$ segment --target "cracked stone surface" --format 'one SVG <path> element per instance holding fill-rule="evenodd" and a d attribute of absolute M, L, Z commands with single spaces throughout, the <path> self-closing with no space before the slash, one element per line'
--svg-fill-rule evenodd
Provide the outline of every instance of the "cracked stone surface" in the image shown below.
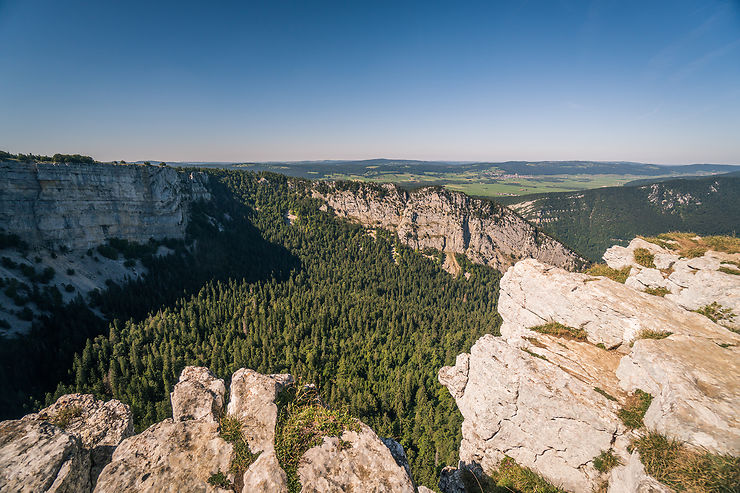
<path fill-rule="evenodd" d="M 715 302 L 725 308 L 731 309 L 736 314 L 734 318 L 718 320 L 719 324 L 736 331 L 740 329 L 740 275 L 723 272 L 720 268 L 740 271 L 740 267 L 731 262 L 740 262 L 740 253 L 732 254 L 721 252 L 709 251 L 699 258 L 682 258 L 671 251 L 636 237 L 627 247 L 613 246 L 606 251 L 603 258 L 610 267 L 618 269 L 629 266 L 632 270 L 625 284 L 639 291 L 643 291 L 647 288 L 665 288 L 671 292 L 664 297 L 687 310 L 695 310 Z M 645 248 L 654 254 L 654 263 L 657 268 L 647 268 L 636 263 L 634 259 L 634 251 L 638 248 Z"/>
<path fill-rule="evenodd" d="M 597 483 L 600 474 L 592 467 L 592 461 L 601 451 L 609 449 L 618 437 L 624 433 L 624 429 L 616 415 L 618 405 L 595 391 L 593 387 L 564 371 L 553 363 L 533 356 L 509 344 L 503 338 L 487 335 L 477 341 L 471 349 L 468 368 L 446 368 L 440 375 L 440 382 L 445 385 L 466 380 L 458 373 L 467 373 L 467 381 L 464 388 L 455 387 L 450 390 L 463 395 L 455 400 L 464 418 L 460 460 L 467 464 L 479 464 L 485 472 L 494 469 L 506 454 L 520 464 L 532 468 L 570 491 L 589 492 Z"/>

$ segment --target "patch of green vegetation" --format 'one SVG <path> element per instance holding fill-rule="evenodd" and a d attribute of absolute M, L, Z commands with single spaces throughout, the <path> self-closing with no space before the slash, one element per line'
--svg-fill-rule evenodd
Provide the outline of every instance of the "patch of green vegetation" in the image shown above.
<path fill-rule="evenodd" d="M 629 266 L 618 270 L 610 267 L 606 264 L 594 264 L 585 271 L 586 274 L 606 277 L 620 283 L 624 284 L 628 277 L 631 269 Z"/>
<path fill-rule="evenodd" d="M 222 471 L 218 471 L 217 473 L 213 474 L 209 477 L 207 481 L 210 485 L 225 489 L 233 489 L 234 485 Z"/>
<path fill-rule="evenodd" d="M 492 471 L 490 475 L 476 474 L 469 470 L 462 470 L 462 480 L 465 486 L 465 491 L 487 493 L 564 493 L 566 491 L 554 485 L 530 469 L 520 465 L 511 457 L 505 456 L 496 470 Z"/>
<path fill-rule="evenodd" d="M 297 472 L 300 461 L 306 451 L 313 447 L 321 444 L 324 437 L 340 437 L 346 431 L 360 431 L 359 422 L 350 416 L 346 410 L 331 410 L 323 404 L 315 387 L 311 386 L 290 385 L 280 393 L 277 400 L 278 408 L 278 418 L 275 433 L 275 450 L 279 463 L 288 476 L 288 488 L 291 493 L 296 493 L 300 491 L 301 487 Z"/>
<path fill-rule="evenodd" d="M 720 266 L 718 270 L 721 272 L 728 274 L 736 275 L 740 275 L 740 270 L 737 270 L 737 269 L 724 266 Z"/>
<path fill-rule="evenodd" d="M 546 324 L 530 327 L 529 330 L 557 337 L 579 341 L 587 341 L 587 334 L 585 330 L 566 326 L 557 322 L 551 321 Z"/>
<path fill-rule="evenodd" d="M 523 351 L 532 356 L 543 360 L 548 361 L 547 357 L 536 353 L 526 348 L 519 348 Z"/>
<path fill-rule="evenodd" d="M 601 349 L 607 350 L 606 345 L 605 347 L 604 343 L 599 343 L 595 345 L 597 346 L 596 347 L 600 348 Z"/>
<path fill-rule="evenodd" d="M 648 249 L 644 248 L 638 248 L 634 250 L 633 255 L 635 262 L 644 267 L 651 268 L 655 268 L 654 259 L 654 255 Z"/>
<path fill-rule="evenodd" d="M 66 429 L 70 424 L 72 420 L 82 415 L 83 411 L 81 407 L 77 406 L 70 406 L 64 408 L 59 411 L 47 421 L 51 422 L 50 423 L 62 429 Z"/>
<path fill-rule="evenodd" d="M 618 416 L 627 427 L 633 429 L 641 428 L 644 424 L 643 419 L 653 399 L 652 395 L 641 390 L 637 389 L 632 395 L 628 396 L 627 400 L 623 408 L 618 411 Z"/>
<path fill-rule="evenodd" d="M 664 287 L 647 287 L 644 291 L 645 293 L 656 296 L 663 297 L 667 294 L 671 293 L 669 292 L 671 291 Z"/>
<path fill-rule="evenodd" d="M 713 302 L 702 307 L 695 311 L 695 312 L 705 316 L 714 322 L 717 323 L 721 321 L 731 321 L 735 318 L 735 314 L 731 308 L 726 308 L 716 302 Z"/>
<path fill-rule="evenodd" d="M 672 334 L 672 332 L 666 331 L 659 331 L 647 329 L 643 329 L 637 334 L 636 339 L 653 339 L 658 340 L 666 338 Z"/>
<path fill-rule="evenodd" d="M 713 454 L 705 451 L 692 450 L 677 440 L 670 439 L 656 432 L 649 432 L 644 436 L 635 440 L 631 446 L 640 453 L 640 458 L 648 474 L 678 492 L 697 492 L 726 493 L 737 492 L 740 484 L 740 457 L 735 457 L 728 455 Z"/>
<path fill-rule="evenodd" d="M 236 478 L 241 478 L 250 465 L 258 458 L 261 452 L 256 453 L 252 453 L 247 442 L 242 433 L 242 423 L 238 418 L 228 415 L 224 415 L 220 420 L 219 436 L 227 442 L 232 444 L 232 455 L 230 467 L 230 472 L 234 474 Z"/>
<path fill-rule="evenodd" d="M 593 390 L 600 394 L 609 400 L 613 401 L 617 401 L 617 399 L 602 389 L 598 387 L 594 387 Z"/>
<path fill-rule="evenodd" d="M 601 452 L 598 456 L 593 459 L 594 468 L 600 472 L 604 473 L 608 472 L 616 466 L 621 464 L 621 460 L 616 456 L 615 456 L 613 452 L 610 448 L 609 450 Z"/>

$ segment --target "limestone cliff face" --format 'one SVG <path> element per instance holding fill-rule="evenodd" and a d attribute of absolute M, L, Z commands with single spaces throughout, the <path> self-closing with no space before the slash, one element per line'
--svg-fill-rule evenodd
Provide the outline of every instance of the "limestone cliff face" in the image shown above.
<path fill-rule="evenodd" d="M 680 299 L 656 296 L 606 278 L 568 272 L 530 259 L 519 262 L 505 273 L 501 281 L 498 308 L 503 320 L 500 338 L 488 334 L 477 341 L 469 353 L 458 356 L 455 366 L 441 368 L 438 378 L 455 399 L 464 418 L 460 453 L 461 465 L 486 472 L 495 469 L 506 455 L 571 492 L 582 493 L 592 492 L 608 479 L 610 493 L 632 493 L 650 491 L 671 491 L 646 475 L 638 455 L 628 452 L 629 441 L 650 429 L 706 451 L 736 455 L 740 453 L 740 422 L 736 410 L 740 404 L 740 335 L 680 306 Z M 637 388 L 652 395 L 652 402 L 644 417 L 644 429 L 628 430 L 616 414 Z M 594 458 L 608 449 L 621 459 L 621 465 L 605 475 L 594 468 Z M 551 321 L 573 328 L 578 337 L 549 334 L 540 327 Z M 697 278 L 714 265 L 693 260 Z M 740 287 L 740 276 L 728 275 L 728 282 Z M 604 257 L 612 263 L 617 251 Z M 447 481 L 455 475 L 448 472 L 443 478 Z"/>
<path fill-rule="evenodd" d="M 433 187 L 407 192 L 392 184 L 377 185 L 356 183 L 318 183 L 313 190 L 313 196 L 325 200 L 338 216 L 345 217 L 370 227 L 379 227 L 396 231 L 400 240 L 415 249 L 433 248 L 445 252 L 465 254 L 472 262 L 489 265 L 503 272 L 518 260 L 529 257 L 572 271 L 584 263 L 582 258 L 557 241 L 538 230 L 507 208 L 489 201 L 470 198 L 464 194 Z"/>
<path fill-rule="evenodd" d="M 0 228 L 18 235 L 31 245 L 49 247 L 65 246 L 71 249 L 86 249 L 103 243 L 110 238 L 119 238 L 139 242 L 167 237 L 183 238 L 188 220 L 188 205 L 194 201 L 211 199 L 206 187 L 207 178 L 205 174 L 180 172 L 167 167 L 101 164 L 65 164 L 0 162 Z"/>

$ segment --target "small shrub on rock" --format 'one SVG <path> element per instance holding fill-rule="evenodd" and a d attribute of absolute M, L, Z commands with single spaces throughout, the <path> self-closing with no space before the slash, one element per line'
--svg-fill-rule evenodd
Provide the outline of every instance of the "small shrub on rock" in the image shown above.
<path fill-rule="evenodd" d="M 545 334 L 572 340 L 583 341 L 587 341 L 587 334 L 585 330 L 566 326 L 557 322 L 552 321 L 543 325 L 532 327 L 529 330 Z"/>
<path fill-rule="evenodd" d="M 654 255 L 648 250 L 644 248 L 638 248 L 634 250 L 633 255 L 635 262 L 644 267 L 649 268 L 655 268 L 654 259 Z"/>
<path fill-rule="evenodd" d="M 594 264 L 584 272 L 589 275 L 606 277 L 614 281 L 624 284 L 628 278 L 631 268 L 629 266 L 618 270 L 610 267 L 606 264 Z"/>
<path fill-rule="evenodd" d="M 663 297 L 668 294 L 670 294 L 670 290 L 664 287 L 647 287 L 644 291 L 645 293 L 656 296 Z"/>
<path fill-rule="evenodd" d="M 610 448 L 609 450 L 601 452 L 598 456 L 594 458 L 593 463 L 595 469 L 602 473 L 606 473 L 621 463 L 621 461 L 618 457 L 614 455 L 613 451 Z"/>

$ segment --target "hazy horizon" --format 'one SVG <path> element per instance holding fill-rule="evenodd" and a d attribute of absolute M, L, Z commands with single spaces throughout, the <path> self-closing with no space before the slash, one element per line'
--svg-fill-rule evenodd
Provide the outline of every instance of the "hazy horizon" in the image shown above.
<path fill-rule="evenodd" d="M 203 162 L 280 162 L 306 160 L 358 160 L 390 155 L 395 159 L 481 161 L 625 161 L 661 164 L 734 164 L 740 161 L 740 3 L 733 1 L 544 1 L 449 4 L 422 2 L 218 2 L 99 2 L 36 0 L 0 0 L 0 109 L 0 148 L 15 153 L 82 153 L 104 160 L 152 160 Z"/>

